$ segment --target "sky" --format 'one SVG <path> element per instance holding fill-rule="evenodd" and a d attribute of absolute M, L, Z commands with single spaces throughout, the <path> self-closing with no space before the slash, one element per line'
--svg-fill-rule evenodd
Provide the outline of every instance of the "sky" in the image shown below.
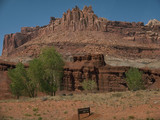
<path fill-rule="evenodd" d="M 87 6 L 91 5 L 95 14 L 99 17 L 103 17 L 109 19 L 107 20 L 118 21 L 137 22 L 142 21 L 145 25 L 151 19 L 156 19 L 160 21 L 160 0 L 0 0 L 0 56 L 2 52 L 4 35 L 7 34 L 13 33 L 20 32 L 21 28 L 22 27 L 26 27 L 26 26 L 30 27 L 41 26 L 49 24 L 50 17 L 52 16 L 57 18 L 61 18 L 64 12 L 65 12 L 69 9 L 71 9 L 77 5 L 80 9 L 84 9 L 83 8 L 86 4 Z"/>

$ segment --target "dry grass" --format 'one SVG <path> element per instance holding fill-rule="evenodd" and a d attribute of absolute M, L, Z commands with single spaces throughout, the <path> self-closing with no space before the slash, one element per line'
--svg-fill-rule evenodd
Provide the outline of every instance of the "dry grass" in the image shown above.
<path fill-rule="evenodd" d="M 127 111 L 125 110 L 138 108 L 140 106 L 147 105 L 147 109 L 142 113 L 146 115 L 140 120 L 154 120 L 154 114 L 152 109 L 157 110 L 159 111 L 160 109 L 158 106 L 160 105 L 160 91 L 152 90 L 153 91 L 145 90 L 140 90 L 142 91 L 138 91 L 132 92 L 133 91 L 121 92 L 97 93 L 87 93 L 87 95 L 82 93 L 83 94 L 75 94 L 72 96 L 63 96 L 59 95 L 51 97 L 52 96 L 45 96 L 46 100 L 47 101 L 42 101 L 42 97 L 35 98 L 29 99 L 31 98 L 25 98 L 18 100 L 1 100 L 0 103 L 0 112 L 4 113 L 6 114 L 1 117 L 0 115 L 1 120 L 22 120 L 20 119 L 29 120 L 51 120 L 51 117 L 52 118 L 59 120 L 64 120 L 68 119 L 74 115 L 72 114 L 76 114 L 77 108 L 86 107 L 90 106 L 94 112 L 102 115 L 104 116 L 100 119 L 101 118 L 95 118 L 98 120 L 98 119 L 102 120 L 105 118 L 105 114 L 110 115 L 110 119 L 117 120 L 132 120 L 132 119 L 136 120 L 141 119 L 138 117 L 138 113 L 134 112 L 131 111 L 131 114 L 123 115 L 123 111 Z M 14 104 L 17 104 L 16 108 L 22 111 L 16 114 L 22 114 L 17 116 L 9 113 L 14 111 Z M 112 111 L 106 112 L 110 109 L 114 110 L 115 114 L 111 113 Z M 51 112 L 54 115 L 50 115 Z M 56 110 L 53 109 L 56 108 Z M 11 104 L 13 105 L 8 105 Z M 156 105 L 157 107 L 154 106 Z M 26 108 L 23 107 L 25 106 Z"/>

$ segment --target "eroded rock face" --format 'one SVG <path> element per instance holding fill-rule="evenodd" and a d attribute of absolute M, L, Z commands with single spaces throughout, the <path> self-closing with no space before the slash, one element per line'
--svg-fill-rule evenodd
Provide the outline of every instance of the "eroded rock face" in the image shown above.
<path fill-rule="evenodd" d="M 160 21 L 159 21 L 155 19 L 151 20 L 146 24 L 146 25 L 151 27 L 159 25 L 160 27 Z"/>
<path fill-rule="evenodd" d="M 65 67 L 64 68 L 64 72 L 63 85 L 65 90 L 72 90 L 79 89 L 81 90 L 82 88 L 80 84 L 80 83 L 84 81 L 82 80 L 87 80 L 91 79 L 95 81 L 97 84 L 98 82 L 98 67 L 104 66 L 105 64 L 104 60 L 104 56 L 101 54 L 97 54 L 99 55 L 94 55 L 78 56 L 74 56 L 73 58 L 73 62 L 70 62 L 66 63 Z"/>
<path fill-rule="evenodd" d="M 10 85 L 10 81 L 11 82 L 8 76 L 8 69 L 10 69 L 15 68 L 15 64 L 10 62 L 0 61 L 0 100 L 3 99 L 7 99 L 12 97 L 12 96 L 9 85 Z"/>
<path fill-rule="evenodd" d="M 77 89 L 82 90 L 82 88 L 81 83 L 85 80 L 94 80 L 97 84 L 97 89 L 101 91 L 123 91 L 128 90 L 127 83 L 126 85 L 125 78 L 125 72 L 128 71 L 130 67 L 115 67 L 107 65 L 104 62 L 104 58 L 102 54 L 98 55 L 94 55 L 78 56 L 73 57 L 75 61 L 67 63 L 65 67 L 64 68 L 64 72 L 63 85 L 65 90 L 75 90 Z M 159 70 L 140 69 L 143 73 L 143 80 L 145 83 L 145 87 L 148 88 L 152 88 L 157 89 L 155 88 L 160 88 L 160 74 Z"/>
<path fill-rule="evenodd" d="M 0 82 L 0 100 L 4 99 L 8 99 L 12 97 L 12 96 L 9 85 L 10 85 L 10 79 L 9 79 L 7 74 L 9 73 L 6 71 L 1 71 L 0 69 L 0 79 L 1 77 Z"/>
<path fill-rule="evenodd" d="M 155 46 L 159 48 L 160 40 L 160 27 L 155 24 L 153 28 L 149 25 L 145 26 L 142 22 L 134 23 L 136 22 L 129 23 L 131 22 L 110 21 L 104 18 L 100 18 L 96 15 L 94 13 L 91 6 L 87 7 L 86 5 L 81 11 L 77 6 L 71 10 L 69 9 L 67 12 L 63 13 L 63 17 L 59 18 L 51 17 L 48 25 L 40 27 L 39 26 L 33 27 L 22 27 L 20 33 L 11 34 L 5 35 L 4 40 L 2 56 L 35 56 L 40 50 L 43 45 L 53 45 L 57 47 L 63 55 L 63 52 L 69 49 L 65 44 L 75 44 L 75 40 L 77 44 L 85 44 L 81 46 L 77 46 L 82 50 L 79 50 L 82 54 L 84 46 L 87 46 L 85 51 L 90 51 L 87 53 L 93 53 L 102 51 L 103 54 L 108 54 L 108 52 L 116 50 L 113 46 L 121 45 L 121 47 L 125 47 L 124 49 L 121 49 L 123 55 L 124 50 L 128 45 L 128 47 L 133 46 L 145 46 L 149 48 L 155 48 Z M 70 48 L 70 52 L 74 52 L 74 48 Z M 107 49 L 101 47 L 101 46 L 105 46 Z M 95 52 L 95 44 L 97 44 L 96 48 Z M 156 50 L 156 51 L 160 52 L 160 49 Z M 86 40 L 82 42 L 83 39 L 87 39 Z M 135 55 L 139 53 L 136 51 Z M 150 53 L 149 56 L 153 56 Z M 115 52 L 114 54 L 119 54 Z M 90 40 L 91 38 L 93 42 Z M 90 44 L 90 43 L 94 43 L 94 44 Z M 128 55 L 130 54 L 125 54 Z"/>
<path fill-rule="evenodd" d="M 35 38 L 40 37 L 44 35 L 46 35 L 53 31 L 52 28 L 51 24 L 50 26 L 46 26 L 40 27 L 39 26 L 35 27 L 23 27 L 22 26 L 21 31 L 20 33 L 10 34 L 5 35 L 4 38 L 3 47 L 2 56 L 9 56 L 10 54 L 14 54 L 13 51 L 17 49 L 15 48 L 17 48 L 22 45 L 29 41 L 30 41 Z"/>

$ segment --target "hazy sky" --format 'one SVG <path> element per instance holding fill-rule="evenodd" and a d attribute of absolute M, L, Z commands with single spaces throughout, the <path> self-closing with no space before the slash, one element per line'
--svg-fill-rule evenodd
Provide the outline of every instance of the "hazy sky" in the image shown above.
<path fill-rule="evenodd" d="M 86 4 L 87 6 L 91 5 L 95 13 L 99 17 L 104 17 L 108 19 L 108 20 L 119 21 L 137 22 L 140 21 L 144 22 L 145 24 L 151 19 L 155 19 L 160 20 L 160 0 L 0 0 L 0 55 L 1 55 L 3 44 L 4 35 L 7 34 L 18 32 L 20 32 L 21 27 L 28 26 L 33 26 L 33 27 L 38 25 L 41 26 L 49 24 L 50 16 L 58 17 L 58 18 L 62 17 L 63 12 L 66 12 L 68 8 L 72 9 L 76 4 L 81 10 Z"/>

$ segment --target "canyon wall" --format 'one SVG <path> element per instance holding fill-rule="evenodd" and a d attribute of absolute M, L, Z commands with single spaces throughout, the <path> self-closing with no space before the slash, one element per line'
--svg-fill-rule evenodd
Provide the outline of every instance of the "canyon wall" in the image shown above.
<path fill-rule="evenodd" d="M 95 55 L 97 54 L 93 55 L 73 56 L 73 62 L 67 62 L 64 68 L 64 76 L 63 81 L 64 89 L 67 90 L 74 90 L 79 89 L 77 90 L 82 90 L 82 88 L 81 83 L 85 80 L 94 80 L 97 84 L 97 90 L 104 91 L 123 91 L 128 90 L 128 88 L 125 79 L 125 72 L 129 70 L 130 67 L 122 67 L 124 66 L 119 67 L 115 67 L 107 65 L 104 61 L 104 56 L 101 54 Z M 160 74 L 159 70 L 150 70 L 146 68 L 142 68 L 139 70 L 143 72 L 143 79 L 146 88 L 160 88 Z"/>
<path fill-rule="evenodd" d="M 7 73 L 8 69 L 16 68 L 15 67 L 15 63 L 8 62 L 2 61 L 0 61 L 0 100 L 3 99 L 7 99 L 12 97 L 11 92 L 9 86 L 10 82 L 11 82 L 8 76 L 8 71 Z"/>

